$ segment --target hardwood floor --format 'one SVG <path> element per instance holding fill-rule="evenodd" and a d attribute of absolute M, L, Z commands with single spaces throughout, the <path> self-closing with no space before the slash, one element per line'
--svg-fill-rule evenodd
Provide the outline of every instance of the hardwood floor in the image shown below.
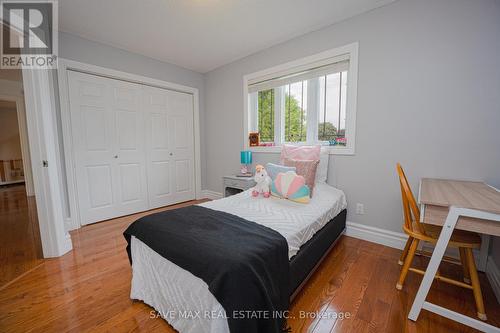
<path fill-rule="evenodd" d="M 37 218 L 36 205 L 34 197 L 27 197 L 26 190 L 24 185 L 11 185 L 0 187 L 0 290 L 8 283 L 42 263 L 42 254 L 40 237 Z"/>
<path fill-rule="evenodd" d="M 149 213 L 142 213 L 84 227 L 72 233 L 74 250 L 61 258 L 45 260 L 42 265 L 5 288 L 0 294 L 0 332 L 175 332 L 163 319 L 150 319 L 151 308 L 140 302 L 129 300 L 131 271 L 125 250 L 125 242 L 122 233 L 127 226 L 138 217 Z M 413 273 L 409 275 L 402 291 L 397 291 L 395 287 L 400 267 L 397 263 L 400 251 L 349 237 L 344 235 L 291 306 L 291 316 L 296 318 L 288 320 L 293 332 L 473 332 L 474 330 L 428 312 L 423 311 L 417 324 L 405 319 L 421 278 Z M 468 315 L 475 315 L 473 292 L 435 281 L 428 299 L 439 304 L 443 304 Z M 481 280 L 489 323 L 500 326 L 500 307 L 485 277 L 482 273 Z M 454 276 L 461 275 L 461 267 L 443 263 L 442 272 Z M 319 314 L 314 318 L 301 318 L 301 311 Z M 346 319 L 335 319 L 334 312 L 345 313 Z M 416 263 L 424 264 L 427 258 L 418 258 Z"/>

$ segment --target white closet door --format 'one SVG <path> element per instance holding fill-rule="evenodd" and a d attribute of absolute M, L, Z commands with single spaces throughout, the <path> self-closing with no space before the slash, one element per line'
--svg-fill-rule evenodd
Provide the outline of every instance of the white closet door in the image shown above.
<path fill-rule="evenodd" d="M 173 190 L 176 202 L 188 201 L 195 198 L 194 160 L 194 131 L 193 108 L 193 97 L 191 94 L 168 91 L 168 99 L 167 99 L 169 110 L 168 114 L 169 118 L 169 139 L 171 148 L 173 172 L 175 181 L 175 185 Z"/>
<path fill-rule="evenodd" d="M 116 137 L 115 138 L 115 168 L 118 179 L 116 184 L 117 202 L 117 209 L 120 215 L 125 215 L 148 209 L 147 194 L 145 146 L 144 119 L 144 113 L 141 107 L 142 93 L 142 88 L 139 84 L 134 84 L 123 81 L 108 79 L 112 88 L 112 94 L 111 103 L 115 118 Z"/>
<path fill-rule="evenodd" d="M 150 208 L 154 208 L 189 200 L 195 199 L 194 160 L 193 95 L 157 88 L 144 86 L 144 109 L 146 113 L 146 128 L 147 136 L 146 140 L 148 176 L 148 188 Z"/>
<path fill-rule="evenodd" d="M 148 209 L 147 196 L 145 162 L 143 115 L 140 108 L 141 89 L 139 85 L 76 72 L 68 71 L 68 77 L 73 143 L 75 158 L 75 169 L 79 207 L 82 225 Z"/>

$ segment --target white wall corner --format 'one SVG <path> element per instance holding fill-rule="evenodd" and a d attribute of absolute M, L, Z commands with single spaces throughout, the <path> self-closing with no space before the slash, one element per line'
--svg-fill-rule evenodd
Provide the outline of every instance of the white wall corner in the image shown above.
<path fill-rule="evenodd" d="M 486 271 L 486 275 L 489 281 L 498 302 L 500 303 L 500 267 L 496 266 L 495 262 L 491 256 L 489 256 L 487 262 Z"/>
<path fill-rule="evenodd" d="M 222 193 L 209 190 L 202 190 L 201 193 L 201 198 L 205 198 L 213 200 L 221 199 L 223 197 Z"/>
<path fill-rule="evenodd" d="M 395 232 L 384 229 L 368 226 L 362 224 L 346 221 L 346 231 L 345 235 L 390 247 L 399 249 L 403 249 L 407 240 L 408 236 L 403 233 Z"/>

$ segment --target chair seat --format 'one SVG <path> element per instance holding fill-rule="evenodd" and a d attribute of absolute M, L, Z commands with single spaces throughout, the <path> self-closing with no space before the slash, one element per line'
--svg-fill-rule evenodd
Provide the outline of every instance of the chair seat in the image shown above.
<path fill-rule="evenodd" d="M 480 248 L 481 244 L 481 238 L 479 234 L 472 232 L 456 229 L 455 229 L 449 242 L 448 247 L 463 248 Z M 410 236 L 432 243 L 436 244 L 443 227 L 424 223 L 420 225 L 422 225 L 425 231 L 425 235 L 418 232 L 413 231 L 405 230 Z M 418 230 L 415 226 L 412 230 Z"/>

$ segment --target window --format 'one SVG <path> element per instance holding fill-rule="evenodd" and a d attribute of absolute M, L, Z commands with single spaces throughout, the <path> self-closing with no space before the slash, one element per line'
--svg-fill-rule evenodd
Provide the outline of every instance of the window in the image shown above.
<path fill-rule="evenodd" d="M 260 140 L 263 142 L 274 142 L 274 89 L 258 91 L 258 103 L 257 107 L 258 113 L 258 131 L 260 135 Z"/>
<path fill-rule="evenodd" d="M 320 142 L 334 142 L 340 146 L 346 146 L 345 129 L 346 114 L 347 71 L 343 71 L 338 73 L 323 76 L 319 78 L 320 92 L 320 97 L 318 123 L 318 135 L 317 140 Z"/>
<path fill-rule="evenodd" d="M 248 132 L 259 132 L 260 146 L 250 148 L 259 151 L 279 151 L 279 146 L 284 143 L 301 144 L 321 144 L 329 147 L 331 153 L 354 154 L 355 114 L 356 110 L 357 44 L 352 44 L 347 46 L 302 59 L 245 77 L 245 87 L 248 94 L 245 104 L 246 108 L 246 122 L 245 144 L 248 148 Z"/>

